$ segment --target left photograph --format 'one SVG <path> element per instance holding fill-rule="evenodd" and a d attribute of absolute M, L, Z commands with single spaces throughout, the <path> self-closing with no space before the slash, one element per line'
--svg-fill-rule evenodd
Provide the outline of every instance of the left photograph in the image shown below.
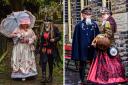
<path fill-rule="evenodd" d="M 63 85 L 63 33 L 63 1 L 61 0 L 1 0 L 0 3 L 0 85 L 52 85 Z"/>

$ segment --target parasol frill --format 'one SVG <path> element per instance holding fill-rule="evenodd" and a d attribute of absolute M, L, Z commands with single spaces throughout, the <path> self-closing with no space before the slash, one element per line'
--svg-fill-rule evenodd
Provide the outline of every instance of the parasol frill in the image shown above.
<path fill-rule="evenodd" d="M 7 37 L 10 37 L 10 34 L 14 31 L 19 28 L 20 23 L 20 19 L 26 18 L 30 18 L 30 23 L 29 28 L 33 28 L 35 23 L 35 19 L 36 19 L 34 15 L 32 15 L 32 13 L 28 11 L 24 10 L 26 11 L 13 12 L 4 19 L 2 21 L 0 25 L 0 33 L 1 33 Z"/>

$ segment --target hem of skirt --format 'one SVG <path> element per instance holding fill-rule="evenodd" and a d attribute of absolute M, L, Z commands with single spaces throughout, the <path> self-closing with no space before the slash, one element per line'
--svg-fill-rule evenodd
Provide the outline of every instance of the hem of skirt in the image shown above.
<path fill-rule="evenodd" d="M 25 74 L 21 73 L 22 74 L 18 73 L 19 74 L 15 73 L 12 73 L 11 76 L 11 78 L 25 78 L 30 77 L 37 76 L 38 73 Z"/>
<path fill-rule="evenodd" d="M 89 81 L 88 82 L 96 84 L 105 85 L 111 85 L 115 84 L 113 85 L 120 84 L 127 83 L 127 80 L 125 81 L 112 83 L 107 83 L 105 84 L 92 81 L 87 80 Z"/>

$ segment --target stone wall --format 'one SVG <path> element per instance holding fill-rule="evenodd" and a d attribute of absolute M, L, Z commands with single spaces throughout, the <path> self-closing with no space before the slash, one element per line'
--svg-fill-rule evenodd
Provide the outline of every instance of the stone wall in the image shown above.
<path fill-rule="evenodd" d="M 127 77 L 128 75 L 128 13 L 127 12 L 125 13 L 118 13 L 113 15 L 114 19 L 116 20 L 117 26 L 117 32 L 115 34 L 115 38 L 116 46 L 118 47 L 121 58 L 123 61 L 122 63 L 125 65 L 126 73 Z"/>
<path fill-rule="evenodd" d="M 111 0 L 112 4 L 111 3 L 111 8 L 114 14 L 115 13 L 119 13 L 126 12 L 126 0 Z"/>

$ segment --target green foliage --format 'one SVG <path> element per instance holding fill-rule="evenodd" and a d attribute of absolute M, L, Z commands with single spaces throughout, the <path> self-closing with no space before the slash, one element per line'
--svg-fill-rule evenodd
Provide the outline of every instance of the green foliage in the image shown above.
<path fill-rule="evenodd" d="M 63 9 L 62 8 L 62 4 L 60 4 L 55 0 L 49 0 L 49 2 L 47 3 L 47 0 L 43 3 L 46 3 L 48 4 L 43 5 L 41 5 L 39 13 L 40 16 L 38 17 L 41 18 L 44 20 L 47 20 L 45 19 L 49 18 L 53 21 L 55 22 L 55 21 L 60 19 L 61 18 L 62 19 L 63 15 L 62 16 Z M 61 21 L 62 21 L 62 20 L 61 20 Z"/>
<path fill-rule="evenodd" d="M 0 73 L 3 73 L 7 71 L 6 66 L 5 60 L 4 59 L 1 63 L 0 61 Z"/>
<path fill-rule="evenodd" d="M 0 13 L 3 13 L 0 15 L 4 15 L 2 16 L 0 17 L 5 17 L 3 16 L 9 14 L 11 12 L 8 10 L 10 10 L 10 8 L 12 13 L 12 9 L 14 11 L 20 11 L 25 9 L 23 8 L 25 8 L 33 13 L 37 13 L 38 12 L 40 7 L 44 2 L 46 0 L 1 0 L 0 3 Z M 9 7 L 4 7 L 7 5 Z M 5 13 L 7 12 L 9 11 L 9 12 L 9 13 Z"/>
<path fill-rule="evenodd" d="M 33 13 L 33 14 L 38 13 L 40 5 L 39 4 L 39 3 L 26 2 L 24 4 L 25 9 Z"/>
<path fill-rule="evenodd" d="M 61 18 L 61 20 L 63 15 L 62 14 L 63 9 L 62 11 L 62 4 L 60 4 L 59 5 L 58 0 L 0 0 L 0 18 L 2 18 L 7 17 L 5 16 L 9 14 L 13 11 L 19 11 L 24 10 L 24 8 L 32 12 L 33 14 L 38 15 L 38 18 L 45 19 L 47 18 L 45 17 L 50 17 L 53 21 L 57 20 Z"/>
<path fill-rule="evenodd" d="M 3 18 L 5 18 L 7 14 L 11 13 L 11 11 L 12 11 L 10 6 L 7 1 L 3 0 L 0 0 L 0 20 Z"/>
<path fill-rule="evenodd" d="M 25 1 L 26 0 L 8 0 L 8 1 L 11 6 L 14 12 L 15 11 L 20 11 L 24 9 L 23 4 Z"/>

